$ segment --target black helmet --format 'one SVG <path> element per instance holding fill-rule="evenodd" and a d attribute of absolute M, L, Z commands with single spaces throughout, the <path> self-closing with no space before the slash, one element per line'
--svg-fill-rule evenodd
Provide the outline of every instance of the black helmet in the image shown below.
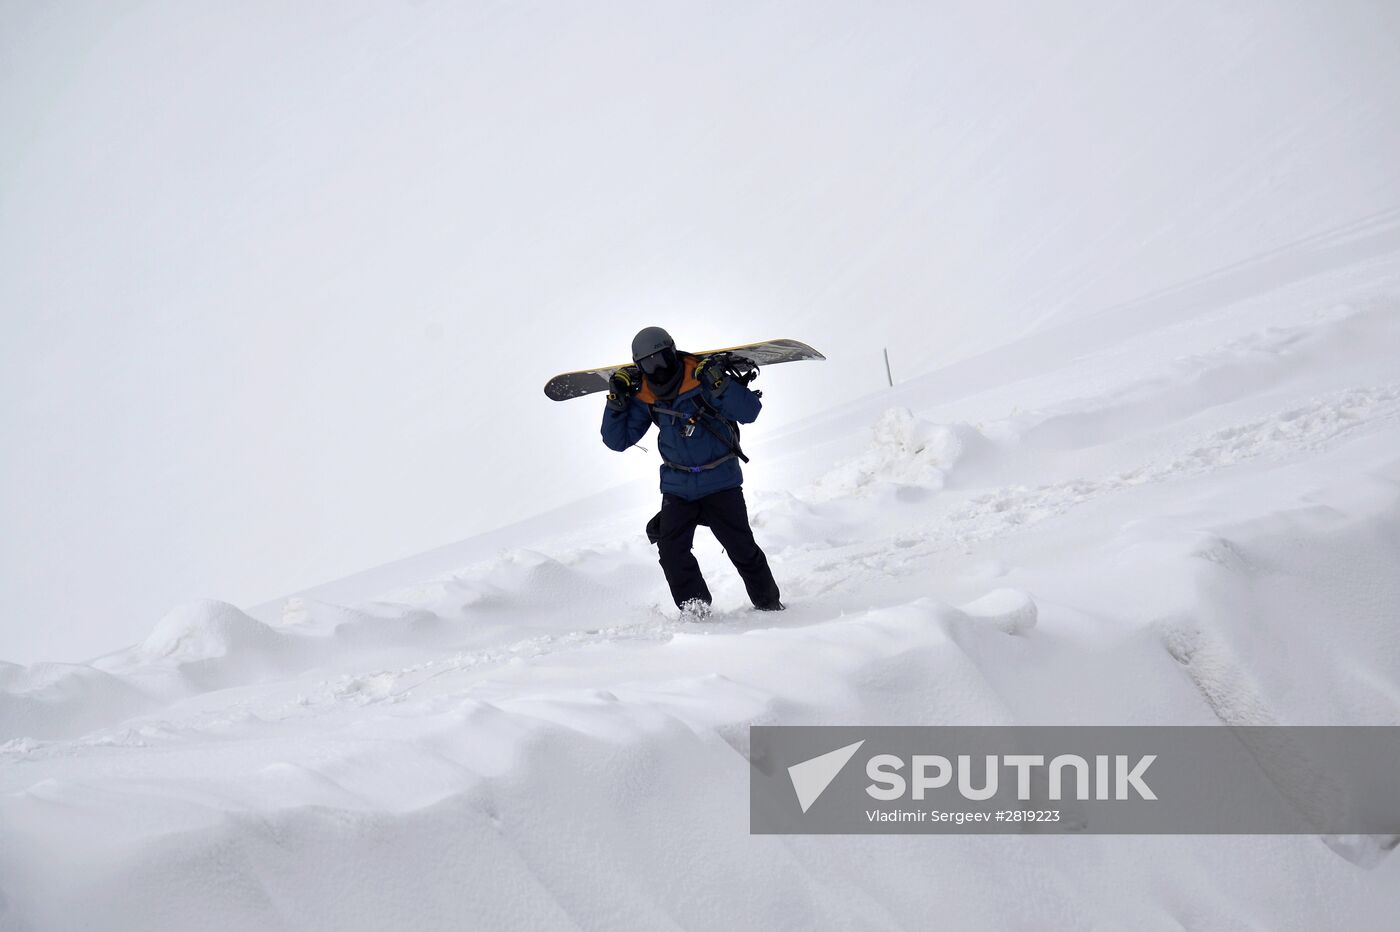
<path fill-rule="evenodd" d="M 637 333 L 632 344 L 632 357 L 656 392 L 660 395 L 668 395 L 679 383 L 682 369 L 674 341 L 666 331 L 659 327 L 647 327 Z"/>

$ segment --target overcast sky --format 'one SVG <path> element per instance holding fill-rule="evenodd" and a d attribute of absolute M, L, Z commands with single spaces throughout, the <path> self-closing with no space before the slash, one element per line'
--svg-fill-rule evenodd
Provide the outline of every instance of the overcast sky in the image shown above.
<path fill-rule="evenodd" d="M 78 660 L 138 640 L 173 603 L 207 595 L 247 605 L 495 527 L 657 468 L 651 456 L 608 452 L 598 440 L 599 398 L 550 404 L 540 387 L 554 372 L 622 360 L 635 329 L 660 323 L 690 349 L 782 336 L 808 340 L 831 362 L 768 373 L 765 424 L 780 424 L 885 383 L 881 347 L 889 346 L 897 375 L 913 374 L 1068 316 L 1101 309 L 1400 203 L 1395 3 L 770 3 L 0 2 L 0 658 Z"/>

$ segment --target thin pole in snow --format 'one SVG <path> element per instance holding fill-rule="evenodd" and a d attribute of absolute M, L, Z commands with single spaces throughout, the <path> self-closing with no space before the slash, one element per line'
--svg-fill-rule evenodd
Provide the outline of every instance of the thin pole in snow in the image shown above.
<path fill-rule="evenodd" d="M 884 358 L 887 374 L 887 379 L 890 387 L 893 387 L 893 383 L 887 346 L 884 350 Z"/>

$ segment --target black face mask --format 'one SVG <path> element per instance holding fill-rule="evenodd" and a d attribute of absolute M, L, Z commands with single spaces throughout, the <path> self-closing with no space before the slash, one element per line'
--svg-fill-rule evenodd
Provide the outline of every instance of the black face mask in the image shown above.
<path fill-rule="evenodd" d="M 641 370 L 654 387 L 665 388 L 673 381 L 680 370 L 679 361 L 675 349 L 668 347 L 636 361 Z"/>

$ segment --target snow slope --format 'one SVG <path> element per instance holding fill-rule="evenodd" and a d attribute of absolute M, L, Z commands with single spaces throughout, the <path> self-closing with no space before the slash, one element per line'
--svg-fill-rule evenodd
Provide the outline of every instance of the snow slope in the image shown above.
<path fill-rule="evenodd" d="M 797 335 L 841 359 L 816 377 L 774 371 L 770 385 L 790 385 L 769 426 L 883 387 L 886 346 L 898 380 L 1400 205 L 1400 5 L 1390 0 L 1094 0 L 951 0 L 871 4 L 849 0 L 713 0 L 707 3 L 391 0 L 200 2 L 181 0 L 0 1 L 0 439 L 18 455 L 0 456 L 0 656 L 15 661 L 85 656 L 139 639 L 169 605 L 201 594 L 254 602 L 503 525 L 651 470 L 645 456 L 578 458 L 558 469 L 560 453 L 592 444 L 597 427 L 570 405 L 532 407 L 525 422 L 491 409 L 503 385 L 529 402 L 556 371 L 619 360 L 637 328 L 661 322 L 692 348 Z"/>
<path fill-rule="evenodd" d="M 0 667 L 0 927 L 26 929 L 740 928 L 744 927 L 1277 929 L 1389 928 L 1400 905 L 1400 865 L 1387 840 L 1296 837 L 756 837 L 747 835 L 746 726 L 755 723 L 1400 723 L 1400 293 L 1400 214 L 1393 213 L 1096 316 L 1066 323 L 770 434 L 754 425 L 747 489 L 754 523 L 792 607 L 780 617 L 749 612 L 738 579 L 708 536 L 699 549 L 720 609 L 712 625 L 679 625 L 641 528 L 656 502 L 651 483 L 626 485 L 529 523 L 247 612 L 217 601 L 179 605 L 141 643 L 87 663 Z"/>

